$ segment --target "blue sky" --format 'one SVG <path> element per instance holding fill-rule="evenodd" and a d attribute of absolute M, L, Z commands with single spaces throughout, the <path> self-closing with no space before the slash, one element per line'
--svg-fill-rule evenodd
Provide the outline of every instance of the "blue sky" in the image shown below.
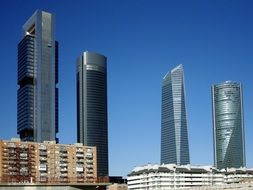
<path fill-rule="evenodd" d="M 140 0 L 119 1 L 105 0 L 95 0 L 91 1 L 81 0 L 68 1 L 36 0 L 32 1 L 8 0 L 0 2 L 0 21 L 1 25 L 0 46 L 0 85 L 1 89 L 0 98 L 1 111 L 0 118 L 0 139 L 9 139 L 16 136 L 16 104 L 17 78 L 17 45 L 21 38 L 21 27 L 37 8 L 51 12 L 56 15 L 56 38 L 60 44 L 60 80 L 59 84 L 60 92 L 60 131 L 58 136 L 61 143 L 76 143 L 76 88 L 75 80 L 76 58 L 84 51 L 92 51 L 104 54 L 108 57 L 109 148 L 110 175 L 121 175 L 125 176 L 136 166 L 148 163 L 159 163 L 160 158 L 161 98 L 161 84 L 163 76 L 170 70 L 179 64 L 183 64 L 185 75 L 186 99 L 191 163 L 195 165 L 213 165 L 211 93 L 211 85 L 229 80 L 243 83 L 245 128 L 246 140 L 246 158 L 247 166 L 253 168 L 253 153 L 252 149 L 253 141 L 253 52 L 253 1 L 247 0 L 158 0 L 154 1 Z"/>

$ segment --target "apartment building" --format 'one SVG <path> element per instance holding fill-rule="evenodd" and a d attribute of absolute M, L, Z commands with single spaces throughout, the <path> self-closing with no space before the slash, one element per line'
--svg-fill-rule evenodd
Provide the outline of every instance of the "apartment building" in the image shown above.
<path fill-rule="evenodd" d="M 10 141 L 6 140 L 0 140 L 0 182 L 15 183 L 86 183 L 94 183 L 97 179 L 96 147 L 84 146 L 80 142 L 72 145 L 60 144 L 56 144 L 55 141 L 44 141 L 43 143 L 29 142 L 21 142 L 20 139 L 11 139 Z"/>
<path fill-rule="evenodd" d="M 242 183 L 253 181 L 253 170 L 244 168 L 236 169 L 219 170 L 213 167 L 209 166 L 201 166 L 181 165 L 181 166 L 173 164 L 153 165 L 149 164 L 144 166 L 137 167 L 129 174 L 127 179 L 128 183 L 128 190 L 143 190 L 182 189 L 189 189 L 203 187 L 209 187 L 214 186 L 219 187 L 227 184 Z"/>

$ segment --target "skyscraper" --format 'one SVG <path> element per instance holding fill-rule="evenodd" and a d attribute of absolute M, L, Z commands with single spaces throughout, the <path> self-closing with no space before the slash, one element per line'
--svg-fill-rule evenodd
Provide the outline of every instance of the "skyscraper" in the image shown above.
<path fill-rule="evenodd" d="M 26 141 L 33 141 L 37 142 L 50 141 L 54 140 L 58 141 L 55 134 L 58 133 L 58 90 L 57 86 L 58 80 L 58 42 L 55 41 L 54 32 L 54 16 L 50 13 L 38 10 L 27 20 L 27 21 L 23 26 L 23 38 L 18 45 L 18 82 L 19 88 L 17 94 L 18 105 L 17 106 L 17 132 L 20 136 L 21 140 Z"/>
<path fill-rule="evenodd" d="M 100 177 L 104 176 L 108 176 L 108 138 L 107 115 L 107 76 L 106 57 L 102 55 L 94 53 L 89 52 L 85 52 L 77 59 L 77 141 L 82 143 L 87 146 L 97 146 L 97 175 Z"/>
<path fill-rule="evenodd" d="M 184 165 L 190 163 L 189 154 L 188 135 L 187 128 L 186 111 L 185 100 L 184 77 L 183 66 L 179 65 L 171 71 L 167 73 L 163 79 L 162 88 L 162 106 L 161 129 L 161 164 L 166 164 L 173 163 L 179 165 Z"/>
<path fill-rule="evenodd" d="M 212 97 L 213 119 L 213 128 L 214 150 L 214 164 L 218 169 L 227 168 L 234 168 L 245 167 L 245 156 L 244 133 L 243 111 L 242 94 L 242 89 L 241 84 L 236 82 L 226 81 L 224 83 L 212 86 Z"/>

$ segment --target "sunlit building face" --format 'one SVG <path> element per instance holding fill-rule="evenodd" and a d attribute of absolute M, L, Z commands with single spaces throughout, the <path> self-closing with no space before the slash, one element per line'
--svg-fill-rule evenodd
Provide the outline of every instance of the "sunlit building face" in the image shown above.
<path fill-rule="evenodd" d="M 245 166 L 245 159 L 244 136 L 243 109 L 242 98 L 242 88 L 240 83 L 238 83 L 227 81 L 227 82 L 220 84 L 212 86 L 212 94 L 213 116 L 213 126 L 214 148 L 214 164 L 218 169 L 227 168 L 237 168 Z"/>

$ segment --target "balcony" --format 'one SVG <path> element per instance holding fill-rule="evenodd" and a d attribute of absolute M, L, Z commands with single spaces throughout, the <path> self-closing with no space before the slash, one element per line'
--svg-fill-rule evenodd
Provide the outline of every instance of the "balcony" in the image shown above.
<path fill-rule="evenodd" d="M 39 160 L 42 161 L 47 161 L 47 157 L 40 157 Z"/>
<path fill-rule="evenodd" d="M 42 145 L 40 145 L 39 148 L 39 150 L 47 150 L 46 146 Z"/>
<path fill-rule="evenodd" d="M 2 174 L 5 175 L 9 175 L 9 173 L 10 173 L 8 169 L 4 169 L 3 171 L 2 169 Z"/>
<path fill-rule="evenodd" d="M 83 167 L 76 167 L 76 171 L 79 172 L 83 172 L 84 171 Z"/>
<path fill-rule="evenodd" d="M 40 176 L 43 177 L 47 177 L 48 174 L 46 173 L 40 173 Z"/>
<path fill-rule="evenodd" d="M 9 158 L 9 160 L 15 160 L 16 158 L 16 156 L 14 155 L 10 155 Z"/>
<path fill-rule="evenodd" d="M 21 147 L 20 148 L 24 149 L 28 149 L 28 145 L 23 144 L 19 146 Z"/>
<path fill-rule="evenodd" d="M 40 176 L 40 177 L 39 181 L 42 182 L 47 182 L 47 176 Z"/>
<path fill-rule="evenodd" d="M 61 158 L 60 157 L 60 162 L 63 163 L 68 163 L 68 159 L 65 157 Z"/>
<path fill-rule="evenodd" d="M 66 167 L 62 168 L 60 168 L 60 171 L 63 172 L 67 172 L 68 170 L 68 168 Z"/>
<path fill-rule="evenodd" d="M 94 160 L 86 160 L 86 161 L 87 164 L 91 163 L 92 165 L 93 161 Z"/>
<path fill-rule="evenodd" d="M 41 164 L 40 166 L 39 164 L 39 171 L 47 171 L 47 165 L 45 165 Z"/>
<path fill-rule="evenodd" d="M 3 162 L 6 163 L 9 161 L 9 157 L 2 157 Z"/>
<path fill-rule="evenodd" d="M 10 149 L 12 150 L 9 150 L 9 155 L 14 154 L 16 153 L 14 149 Z"/>
<path fill-rule="evenodd" d="M 60 151 L 60 153 L 67 153 L 67 150 L 65 148 L 61 148 Z"/>
<path fill-rule="evenodd" d="M 16 145 L 13 143 L 9 143 L 8 146 L 10 148 L 16 148 Z"/>
<path fill-rule="evenodd" d="M 20 146 L 21 150 L 20 148 L 20 153 L 26 153 L 27 155 L 28 151 L 28 148 L 21 148 Z"/>
<path fill-rule="evenodd" d="M 8 150 L 9 149 L 5 148 L 2 150 L 4 153 L 8 152 Z"/>
<path fill-rule="evenodd" d="M 88 174 L 93 174 L 93 169 L 90 169 L 88 170 L 87 171 Z"/>
<path fill-rule="evenodd" d="M 17 171 L 17 168 L 15 167 L 9 167 L 8 170 L 11 171 Z"/>
<path fill-rule="evenodd" d="M 89 168 L 93 168 L 93 165 L 89 165 L 91 164 L 87 165 L 86 164 L 86 168 L 91 169 Z"/>
<path fill-rule="evenodd" d="M 69 175 L 66 173 L 60 173 L 60 177 L 67 177 Z"/>
<path fill-rule="evenodd" d="M 77 175 L 77 178 L 83 178 L 84 176 L 84 174 L 82 173 L 77 173 L 76 177 Z"/>
<path fill-rule="evenodd" d="M 91 153 L 87 153 L 86 156 L 86 158 L 93 158 L 93 155 Z"/>
<path fill-rule="evenodd" d="M 82 163 L 83 164 L 84 163 L 84 159 L 77 159 L 76 162 L 78 163 Z"/>
<path fill-rule="evenodd" d="M 69 165 L 66 163 L 60 163 L 59 166 L 62 167 L 67 167 Z"/>
<path fill-rule="evenodd" d="M 75 150 L 77 151 L 75 152 L 79 153 L 83 153 L 83 149 L 81 148 L 79 148 Z"/>
<path fill-rule="evenodd" d="M 28 167 L 21 167 L 20 170 L 20 172 L 27 172 L 28 171 Z"/>
<path fill-rule="evenodd" d="M 8 157 L 9 155 L 9 154 L 5 152 L 1 155 L 4 157 Z"/>
<path fill-rule="evenodd" d="M 47 152 L 41 151 L 39 153 L 40 156 L 47 156 Z"/>
<path fill-rule="evenodd" d="M 20 175 L 24 176 L 28 176 L 30 174 L 27 172 L 20 172 Z"/>
<path fill-rule="evenodd" d="M 29 155 L 26 153 L 20 153 L 20 157 L 27 157 Z"/>
<path fill-rule="evenodd" d="M 28 161 L 20 161 L 20 165 L 28 165 Z"/>
<path fill-rule="evenodd" d="M 8 174 L 11 176 L 17 176 L 19 174 L 16 172 L 9 172 Z"/>
<path fill-rule="evenodd" d="M 78 153 L 77 152 L 76 157 L 82 157 L 83 159 L 84 155 L 82 154 Z"/>
<path fill-rule="evenodd" d="M 60 153 L 60 157 L 63 158 L 67 158 L 68 156 L 68 154 L 66 153 Z"/>
<path fill-rule="evenodd" d="M 81 178 L 77 178 L 77 182 L 83 182 L 84 181 L 83 177 L 79 177 Z"/>

